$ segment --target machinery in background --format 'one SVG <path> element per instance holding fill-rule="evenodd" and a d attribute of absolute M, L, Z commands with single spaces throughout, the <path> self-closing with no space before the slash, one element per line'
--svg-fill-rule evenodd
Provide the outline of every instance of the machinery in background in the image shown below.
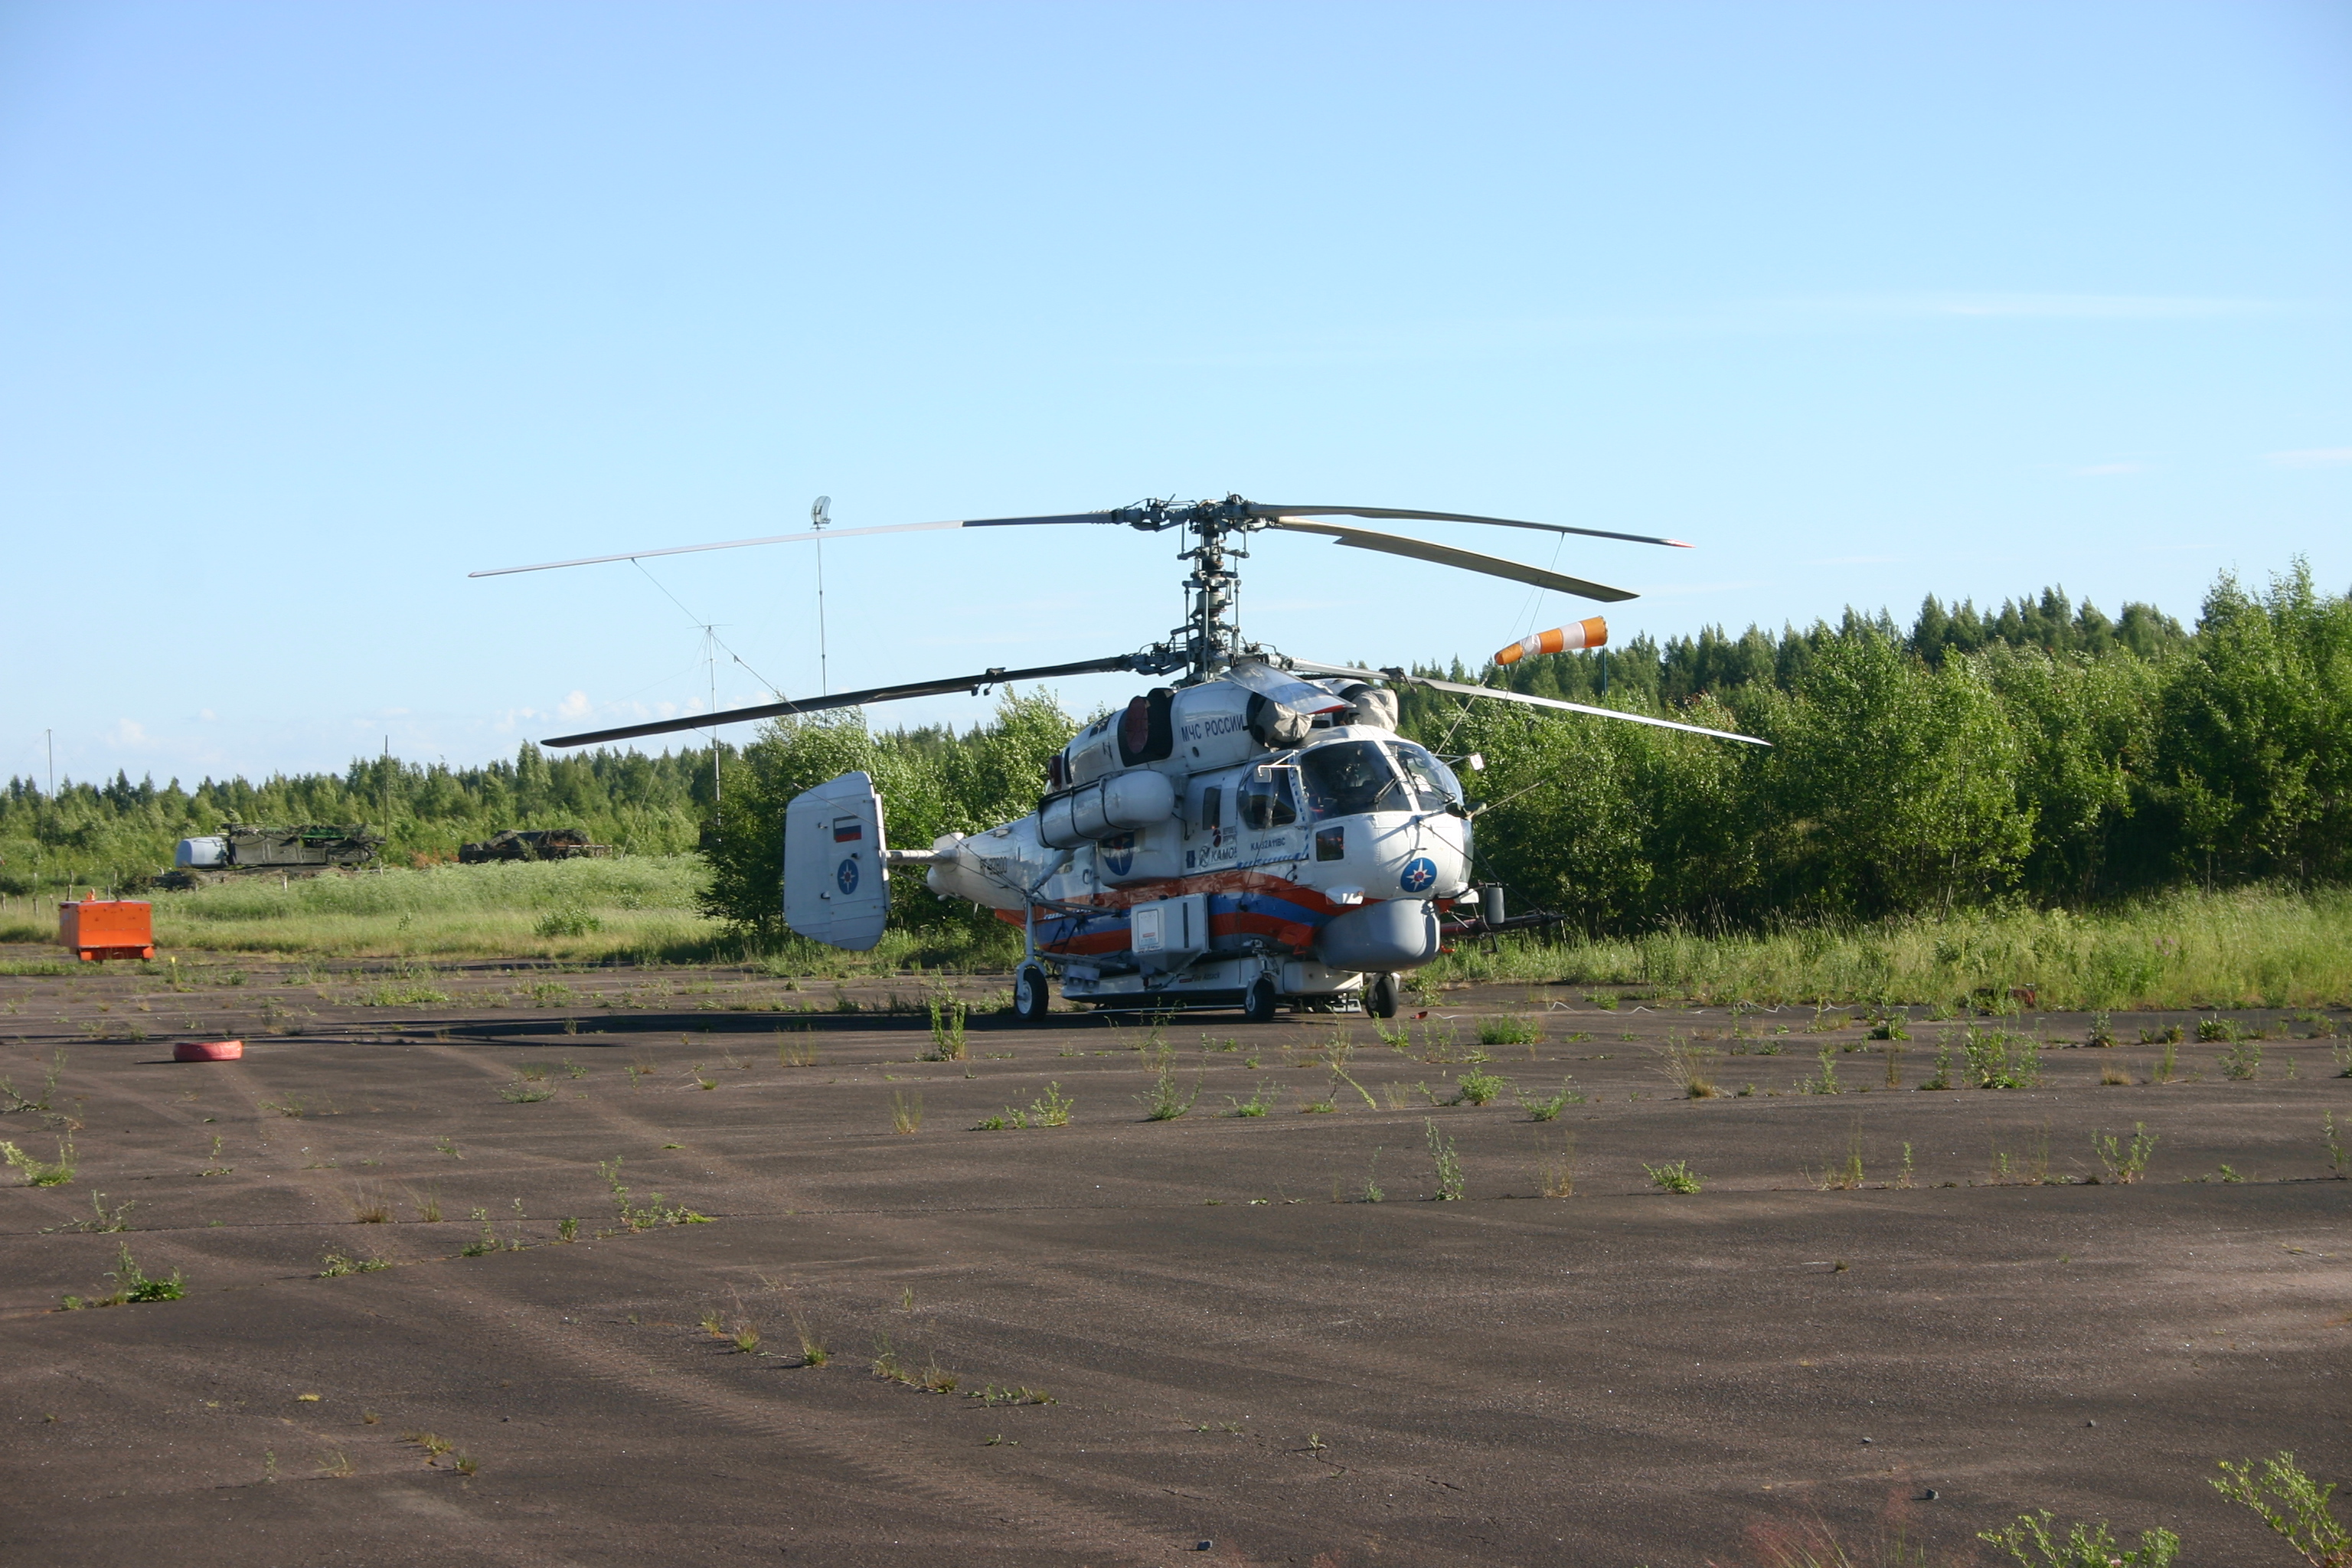
<path fill-rule="evenodd" d="M 488 840 L 465 843 L 458 848 L 458 861 L 467 864 L 606 858 L 613 853 L 613 846 L 593 842 L 585 831 L 572 827 L 539 830 L 502 830 Z"/>
<path fill-rule="evenodd" d="M 184 889 L 247 874 L 273 872 L 291 876 L 313 876 L 331 869 L 353 869 L 372 865 L 385 839 L 358 825 L 308 825 L 293 827 L 272 827 L 230 823 L 215 835 L 182 838 L 175 847 L 173 868 L 154 879 L 160 889 Z"/>

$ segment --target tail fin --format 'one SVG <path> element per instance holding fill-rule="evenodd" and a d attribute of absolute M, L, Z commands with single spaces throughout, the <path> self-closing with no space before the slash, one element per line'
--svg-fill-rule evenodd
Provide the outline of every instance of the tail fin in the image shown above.
<path fill-rule="evenodd" d="M 798 934 L 848 951 L 867 952 L 880 942 L 889 909 L 882 802 L 868 773 L 853 771 L 795 796 L 786 809 L 782 879 L 782 910 L 787 923 Z"/>

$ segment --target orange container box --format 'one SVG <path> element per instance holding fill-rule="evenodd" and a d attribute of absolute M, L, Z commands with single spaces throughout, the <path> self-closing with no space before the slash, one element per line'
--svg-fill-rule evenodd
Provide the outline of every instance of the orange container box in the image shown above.
<path fill-rule="evenodd" d="M 85 963 L 113 958 L 152 958 L 152 904 L 142 901 L 93 899 L 59 904 L 58 942 Z"/>

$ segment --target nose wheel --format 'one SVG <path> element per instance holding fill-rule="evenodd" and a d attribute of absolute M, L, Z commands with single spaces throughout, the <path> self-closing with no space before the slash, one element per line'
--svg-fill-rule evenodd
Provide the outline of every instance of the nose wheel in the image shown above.
<path fill-rule="evenodd" d="M 1261 975 L 1250 986 L 1244 995 L 1244 1009 L 1245 1019 L 1252 1024 L 1265 1024 L 1272 1021 L 1276 1016 L 1277 1002 L 1276 988 L 1271 977 Z"/>
<path fill-rule="evenodd" d="M 1396 973 L 1382 973 L 1369 977 L 1363 989 L 1363 1005 L 1368 1016 L 1381 1018 L 1393 1017 L 1399 1010 L 1401 987 Z"/>

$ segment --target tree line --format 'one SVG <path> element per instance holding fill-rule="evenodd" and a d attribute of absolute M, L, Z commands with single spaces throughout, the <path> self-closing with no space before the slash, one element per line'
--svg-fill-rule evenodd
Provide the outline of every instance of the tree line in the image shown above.
<path fill-rule="evenodd" d="M 1785 918 L 1871 918 L 2023 899 L 2048 907 L 2084 907 L 2187 883 L 2344 880 L 2352 870 L 2352 600 L 2318 591 L 2301 563 L 2258 592 L 2225 575 L 2208 593 L 2193 631 L 2142 604 L 2112 617 L 2054 589 L 1984 612 L 1927 599 L 1906 631 L 1884 613 L 1732 637 L 1716 627 L 1687 638 L 1428 673 L 1742 731 L 1774 742 L 1770 750 L 1407 688 L 1401 727 L 1444 754 L 1484 758 L 1471 773 L 1481 873 L 1591 932 L 1746 927 Z M 735 748 L 712 749 L 550 757 L 525 744 L 512 762 L 460 769 L 361 758 L 343 773 L 204 783 L 71 784 L 51 800 L 23 779 L 0 795 L 0 885 L 23 892 L 40 873 L 122 880 L 168 865 L 173 840 L 224 823 L 365 822 L 388 834 L 393 864 L 430 864 L 502 827 L 579 826 L 633 853 L 702 852 L 713 868 L 709 910 L 751 933 L 776 934 L 782 806 L 796 792 L 856 767 L 882 784 L 895 843 L 921 847 L 941 831 L 975 831 L 1033 809 L 1048 757 L 1075 730 L 1048 691 L 1007 694 L 994 718 L 962 733 L 938 727 L 872 732 L 856 712 L 777 723 Z M 909 927 L 952 927 L 974 918 L 917 891 L 906 872 L 896 918 Z"/>

